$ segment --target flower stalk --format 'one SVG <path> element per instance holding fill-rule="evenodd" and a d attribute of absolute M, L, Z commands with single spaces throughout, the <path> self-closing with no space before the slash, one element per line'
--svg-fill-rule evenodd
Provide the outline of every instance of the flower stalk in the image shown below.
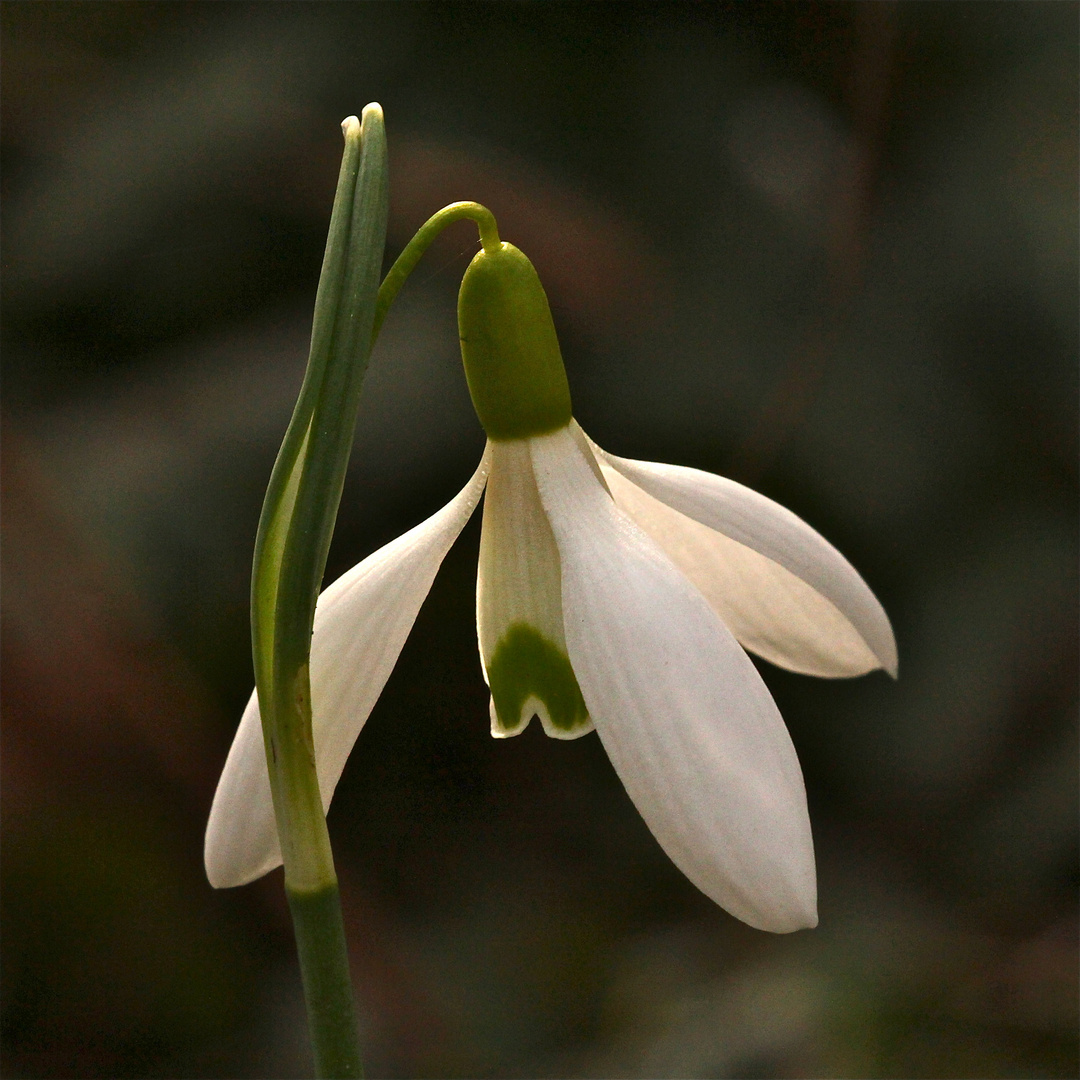
<path fill-rule="evenodd" d="M 312 734 L 309 656 L 314 613 L 343 484 L 370 349 L 388 213 L 388 168 L 382 109 L 374 104 L 342 123 L 345 145 L 315 308 L 309 357 L 304 382 L 268 486 L 255 546 L 251 600 L 253 656 L 271 793 L 285 871 L 285 885 L 293 916 L 317 1077 L 362 1076 L 358 1036 L 336 876 L 320 790 Z"/>
<path fill-rule="evenodd" d="M 461 220 L 473 220 L 477 224 L 483 250 L 489 254 L 499 251 L 501 244 L 496 222 L 492 213 L 478 202 L 462 201 L 450 204 L 440 210 L 425 222 L 405 247 L 388 272 L 379 289 L 373 331 L 373 339 L 377 336 L 389 309 L 409 275 L 440 232 L 449 225 Z"/>

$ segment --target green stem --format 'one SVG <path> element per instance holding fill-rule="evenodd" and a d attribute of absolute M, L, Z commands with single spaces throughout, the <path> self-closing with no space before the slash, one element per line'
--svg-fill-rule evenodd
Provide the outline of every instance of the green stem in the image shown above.
<path fill-rule="evenodd" d="M 286 888 L 299 957 L 317 1077 L 352 1078 L 363 1076 L 359 1047 L 359 1037 L 352 992 L 338 886 L 334 884 L 312 893 L 305 893 Z"/>
<path fill-rule="evenodd" d="M 381 108 L 369 104 L 360 123 L 353 117 L 344 123 L 345 147 L 315 309 L 310 352 L 304 383 L 271 478 L 257 535 L 252 584 L 252 630 L 254 663 L 271 791 L 293 917 L 317 1077 L 361 1077 L 359 1043 L 336 877 L 316 767 L 312 734 L 309 656 L 314 613 L 340 497 L 355 424 L 361 384 L 368 360 L 384 245 L 388 203 L 386 144 Z"/>
<path fill-rule="evenodd" d="M 386 275 L 378 291 L 373 330 L 373 339 L 377 337 L 386 314 L 407 278 L 427 249 L 442 230 L 449 225 L 460 220 L 472 220 L 477 223 L 483 248 L 488 253 L 498 250 L 501 244 L 495 219 L 491 212 L 480 204 L 466 201 L 449 204 L 435 214 L 420 228 L 401 253 Z"/>

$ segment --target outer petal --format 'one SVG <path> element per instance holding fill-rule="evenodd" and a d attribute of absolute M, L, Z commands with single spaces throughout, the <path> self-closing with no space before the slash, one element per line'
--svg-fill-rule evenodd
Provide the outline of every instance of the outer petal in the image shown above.
<path fill-rule="evenodd" d="M 491 707 L 491 734 L 498 739 L 523 732 L 534 714 L 539 716 L 546 733 L 556 738 L 573 739 L 592 730 L 566 651 L 561 602 L 560 566 L 558 550 L 537 491 L 527 440 L 492 441 L 489 446 L 491 468 L 484 503 L 477 586 L 477 627 L 483 672 L 493 692 Z"/>
<path fill-rule="evenodd" d="M 311 654 L 313 733 L 317 769 L 324 810 L 328 807 L 352 746 L 383 689 L 445 555 L 464 526 L 480 498 L 488 473 L 488 454 L 464 489 L 436 514 L 377 551 L 333 583 L 321 594 L 315 613 Z M 252 881 L 280 865 L 281 857 L 269 784 L 257 697 L 254 692 L 245 710 L 215 794 L 206 835 L 204 857 L 208 879 L 214 887 L 236 886 Z"/>
<path fill-rule="evenodd" d="M 860 575 L 833 546 L 793 513 L 769 499 L 733 481 L 695 469 L 619 458 L 597 448 L 616 502 L 655 539 L 705 595 L 746 647 L 778 665 L 800 672 L 829 677 L 859 675 L 880 666 L 895 677 L 897 672 L 896 644 L 887 615 Z M 698 523 L 722 535 L 715 540 L 692 523 Z M 631 482 L 611 481 L 612 471 Z"/>
<path fill-rule="evenodd" d="M 628 792 L 662 847 L 693 883 L 732 914 L 758 928 L 781 932 L 816 925 L 816 887 L 812 841 L 800 766 L 779 712 L 751 661 L 701 595 L 638 527 L 620 513 L 595 475 L 573 432 L 565 430 L 530 440 L 538 486 L 561 556 L 565 631 L 571 659 L 599 736 Z"/>

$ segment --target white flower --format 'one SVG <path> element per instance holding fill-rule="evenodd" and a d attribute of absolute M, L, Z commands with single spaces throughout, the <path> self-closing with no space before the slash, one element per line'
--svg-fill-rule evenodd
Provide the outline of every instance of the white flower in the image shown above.
<path fill-rule="evenodd" d="M 731 913 L 754 927 L 784 933 L 817 923 L 814 854 L 800 766 L 781 715 L 743 647 L 788 670 L 827 677 L 855 676 L 879 667 L 896 674 L 896 649 L 888 618 L 866 584 L 835 548 L 788 510 L 737 483 L 693 469 L 617 458 L 595 447 L 573 422 L 532 438 L 490 439 L 480 466 L 463 490 L 441 511 L 361 562 L 322 593 L 316 612 L 311 654 L 314 747 L 324 808 L 328 806 L 350 750 L 382 690 L 443 559 L 486 489 L 477 591 L 478 634 L 484 675 L 492 689 L 491 728 L 497 738 L 517 733 L 537 714 L 549 736 L 575 738 L 595 728 L 628 793 L 664 850 L 695 885 Z M 208 876 L 215 887 L 239 885 L 265 874 L 281 862 L 255 694 L 251 695 L 214 798 L 204 854 Z"/>

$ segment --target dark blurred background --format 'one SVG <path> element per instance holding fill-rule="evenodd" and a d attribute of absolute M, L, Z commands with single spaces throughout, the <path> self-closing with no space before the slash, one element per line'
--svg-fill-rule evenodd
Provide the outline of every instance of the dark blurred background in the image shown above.
<path fill-rule="evenodd" d="M 393 176 L 388 259 L 446 201 L 478 198 L 534 261 L 549 292 L 581 424 L 611 451 L 730 474 L 788 505 L 843 549 L 882 599 L 898 635 L 902 677 L 825 682 L 764 668 L 805 768 L 819 861 L 821 927 L 784 938 L 753 931 L 711 904 L 665 859 L 620 787 L 597 740 L 491 739 L 473 626 L 477 521 L 454 548 L 346 771 L 330 813 L 370 1076 L 1063 1077 L 1077 1076 L 1077 8 L 1073 3 L 232 4 L 3 3 L 3 1075 L 11 1077 L 294 1077 L 311 1069 L 282 877 L 216 894 L 202 876 L 202 834 L 214 786 L 252 681 L 247 622 L 248 566 L 263 489 L 299 383 L 341 146 L 338 121 L 376 99 L 386 108 Z M 459 224 L 424 259 L 388 320 L 371 366 L 328 579 L 440 506 L 470 475 L 484 442 L 460 373 L 453 302 L 476 233 Z"/>

